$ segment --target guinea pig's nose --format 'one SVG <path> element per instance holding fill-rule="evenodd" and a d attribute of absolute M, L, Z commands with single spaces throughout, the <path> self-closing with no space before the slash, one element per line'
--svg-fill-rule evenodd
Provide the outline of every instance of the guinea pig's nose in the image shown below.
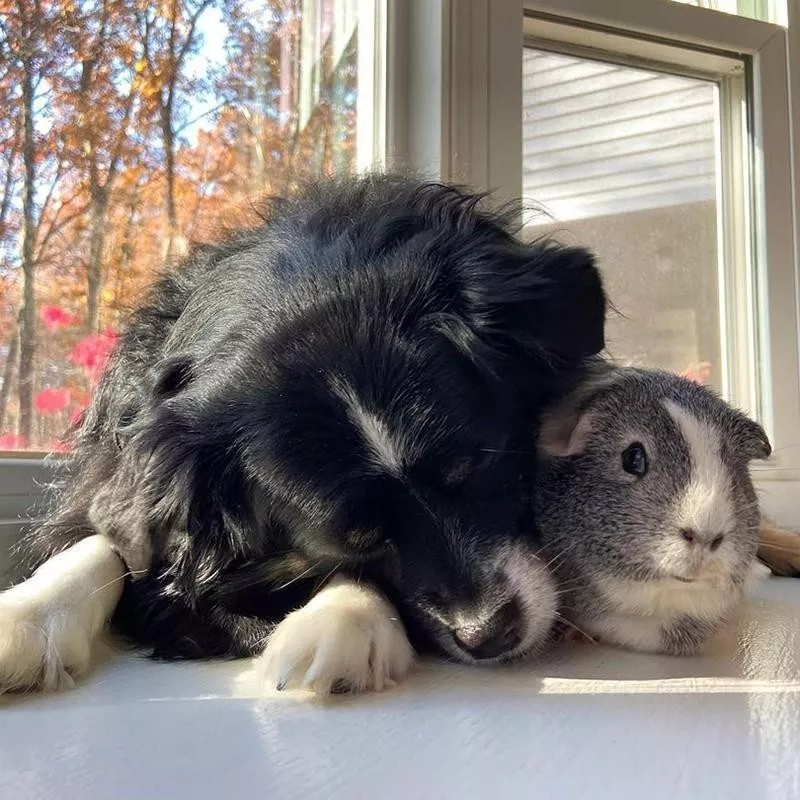
<path fill-rule="evenodd" d="M 520 642 L 521 612 L 518 603 L 512 600 L 504 604 L 488 617 L 461 625 L 453 630 L 453 636 L 457 644 L 477 660 L 495 658 L 516 648 Z"/>
<path fill-rule="evenodd" d="M 680 528 L 680 536 L 691 546 L 697 544 L 701 546 L 706 547 L 712 551 L 718 550 L 724 539 L 724 535 L 722 534 L 703 536 L 697 531 L 691 528 Z"/>

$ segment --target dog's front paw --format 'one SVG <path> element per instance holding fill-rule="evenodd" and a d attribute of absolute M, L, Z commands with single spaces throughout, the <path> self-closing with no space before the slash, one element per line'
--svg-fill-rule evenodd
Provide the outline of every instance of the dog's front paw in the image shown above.
<path fill-rule="evenodd" d="M 69 614 L 40 603 L 19 585 L 0 594 L 0 694 L 11 691 L 72 689 L 74 678 L 86 670 L 91 660 L 92 640 L 88 631 L 80 624 L 81 620 L 72 619 Z"/>
<path fill-rule="evenodd" d="M 290 614 L 275 628 L 257 665 L 259 670 L 269 683 L 277 689 L 305 689 L 321 695 L 342 691 L 381 691 L 391 687 L 404 678 L 412 664 L 414 653 L 395 610 L 376 590 L 341 579 L 320 592 L 304 607 Z"/>

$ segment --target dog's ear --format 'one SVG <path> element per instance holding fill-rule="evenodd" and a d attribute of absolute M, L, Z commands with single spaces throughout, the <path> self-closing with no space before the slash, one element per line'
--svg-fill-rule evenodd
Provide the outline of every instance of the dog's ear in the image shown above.
<path fill-rule="evenodd" d="M 194 377 L 194 360 L 186 354 L 177 354 L 164 359 L 156 368 L 153 378 L 153 398 L 159 400 L 171 397 L 187 387 Z"/>
<path fill-rule="evenodd" d="M 498 259 L 491 274 L 484 274 L 485 280 L 478 282 L 476 299 L 482 308 L 482 316 L 492 334 L 503 338 L 531 354 L 568 361 L 576 361 L 599 353 L 604 347 L 604 329 L 606 310 L 606 300 L 601 278 L 592 254 L 587 250 L 541 242 L 514 249 L 507 259 Z"/>
<path fill-rule="evenodd" d="M 188 585 L 211 580 L 210 572 L 221 561 L 214 555 L 217 548 L 234 541 L 246 549 L 246 531 L 253 526 L 248 516 L 252 509 L 235 449 L 227 446 L 233 435 L 220 421 L 220 403 L 215 390 L 225 386 L 225 381 L 209 381 L 202 385 L 193 383 L 185 392 L 180 387 L 186 378 L 185 364 L 179 359 L 166 365 L 161 374 L 161 402 L 155 392 L 153 405 L 143 410 L 130 427 L 113 476 L 98 488 L 89 511 L 89 520 L 96 531 L 109 537 L 115 544 L 133 578 L 142 577 L 168 553 L 171 560 L 180 560 L 179 573 Z M 203 536 L 192 535 L 202 529 Z"/>

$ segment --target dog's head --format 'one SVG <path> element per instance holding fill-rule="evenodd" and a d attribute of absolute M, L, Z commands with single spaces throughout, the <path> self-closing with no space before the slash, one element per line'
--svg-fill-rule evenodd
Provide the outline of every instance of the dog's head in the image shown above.
<path fill-rule="evenodd" d="M 530 417 L 581 374 L 586 359 L 602 349 L 605 305 L 601 281 L 588 252 L 541 242 L 527 246 L 514 239 L 501 219 L 478 210 L 477 199 L 443 186 L 379 184 L 339 188 L 335 197 L 275 222 L 263 256 L 280 263 L 280 288 L 268 287 L 264 304 L 251 288 L 264 270 L 241 262 L 230 273 L 224 312 L 227 335 L 210 335 L 211 313 L 186 313 L 185 342 L 194 342 L 192 355 L 175 354 L 158 367 L 154 384 L 157 424 L 147 424 L 139 436 L 143 455 L 128 470 L 144 488 L 126 493 L 123 469 L 116 507 L 103 502 L 108 516 L 131 537 L 128 564 L 149 564 L 150 553 L 134 551 L 147 537 L 135 534 L 159 519 L 172 532 L 202 527 L 203 536 L 183 536 L 171 551 L 192 564 L 190 578 L 213 582 L 226 548 L 227 560 L 254 558 L 252 529 L 263 531 L 263 539 L 300 553 L 320 576 L 336 569 L 376 579 L 424 633 L 457 659 L 489 661 L 518 656 L 543 640 L 554 618 L 555 590 L 523 523 L 532 461 Z M 237 298 L 237 276 L 248 299 Z"/>
<path fill-rule="evenodd" d="M 600 280 L 588 252 L 540 243 L 528 246 L 516 242 L 498 221 L 465 205 L 464 196 L 439 188 L 425 197 L 427 218 L 415 221 L 419 230 L 391 248 L 381 248 L 381 236 L 358 240 L 346 254 L 353 267 L 349 280 L 303 301 L 304 313 L 269 338 L 261 365 L 264 388 L 253 401 L 260 409 L 251 446 L 246 451 L 249 472 L 264 486 L 277 520 L 290 532 L 294 546 L 309 556 L 360 574 L 376 574 L 415 621 L 449 653 L 464 660 L 491 660 L 516 656 L 541 641 L 551 624 L 555 605 L 553 585 L 521 526 L 532 458 L 527 422 L 532 411 L 603 345 L 604 300 Z"/>

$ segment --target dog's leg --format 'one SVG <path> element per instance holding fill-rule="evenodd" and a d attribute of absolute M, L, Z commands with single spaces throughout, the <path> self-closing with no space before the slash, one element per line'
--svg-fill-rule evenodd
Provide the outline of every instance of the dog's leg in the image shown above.
<path fill-rule="evenodd" d="M 775 573 L 781 575 L 792 576 L 800 574 L 800 534 L 780 529 L 762 521 L 759 530 L 759 540 L 758 557 Z"/>
<path fill-rule="evenodd" d="M 333 691 L 380 691 L 393 686 L 405 677 L 412 663 L 414 654 L 396 610 L 375 588 L 340 577 L 331 582 L 300 609 L 290 614 L 275 628 L 258 663 L 260 673 L 277 689 L 298 688 L 312 691 L 319 695 L 326 695 Z"/>
<path fill-rule="evenodd" d="M 96 535 L 84 539 L 48 560 L 27 580 L 0 594 L 0 692 L 38 689 L 47 690 L 67 688 L 74 684 L 73 679 L 89 666 L 94 641 L 113 613 L 121 595 L 126 571 L 124 564 L 105 537 Z"/>

